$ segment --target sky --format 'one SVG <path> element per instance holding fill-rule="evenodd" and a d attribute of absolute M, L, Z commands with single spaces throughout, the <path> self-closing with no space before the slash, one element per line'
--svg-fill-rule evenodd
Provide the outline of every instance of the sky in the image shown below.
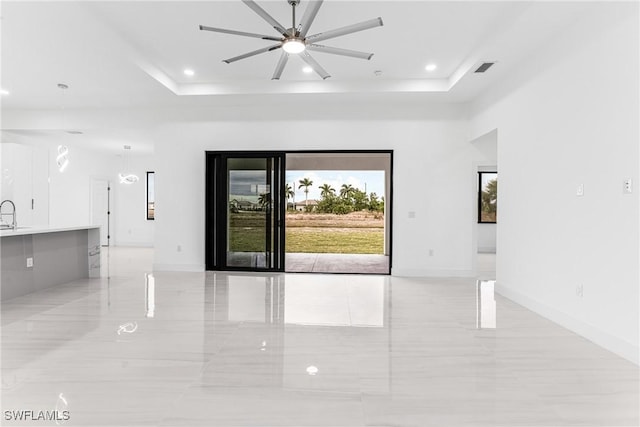
<path fill-rule="evenodd" d="M 299 181 L 305 177 L 310 179 L 314 183 L 309 189 L 308 199 L 321 200 L 319 187 L 326 183 L 332 186 L 338 195 L 342 184 L 350 184 L 354 187 L 359 189 L 365 192 L 365 182 L 367 195 L 374 192 L 380 197 L 384 196 L 385 179 L 384 178 L 384 171 L 286 171 L 286 182 L 296 190 L 295 201 L 301 201 L 305 200 L 304 187 L 299 189 Z"/>

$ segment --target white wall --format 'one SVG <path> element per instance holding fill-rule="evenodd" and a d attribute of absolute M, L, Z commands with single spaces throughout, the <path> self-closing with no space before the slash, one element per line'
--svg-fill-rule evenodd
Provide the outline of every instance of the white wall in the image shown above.
<path fill-rule="evenodd" d="M 500 167 L 500 191 L 497 272 L 497 290 L 502 294 L 538 312 L 625 357 L 638 363 L 639 309 L 639 209 L 637 184 L 633 194 L 622 194 L 623 179 L 630 178 L 638 184 L 639 172 L 639 29 L 637 3 L 609 3 L 571 27 L 560 37 L 536 54 L 500 88 L 494 89 L 475 105 L 472 112 L 472 132 L 478 136 L 496 127 L 499 133 L 498 160 Z M 578 184 L 584 184 L 584 197 L 576 197 Z M 582 286 L 583 296 L 576 289 Z"/>
<path fill-rule="evenodd" d="M 459 106 L 435 106 L 432 113 L 426 112 L 424 119 L 401 120 L 383 119 L 350 119 L 348 108 L 339 108 L 341 118 L 317 116 L 315 120 L 263 121 L 245 108 L 237 121 L 226 119 L 220 122 L 205 119 L 164 125 L 158 132 L 156 148 L 156 213 L 155 268 L 161 270 L 202 270 L 204 266 L 204 195 L 205 150 L 216 150 L 394 149 L 393 244 L 393 275 L 473 275 L 472 259 L 476 248 L 472 245 L 475 222 L 475 151 L 469 142 L 466 111 Z M 409 212 L 415 212 L 415 218 L 409 219 Z M 360 108 L 357 114 L 367 116 Z M 216 117 L 213 113 L 202 117 Z"/>
<path fill-rule="evenodd" d="M 497 253 L 497 224 L 484 223 L 477 224 L 478 231 L 477 252 L 480 253 Z"/>
<path fill-rule="evenodd" d="M 114 186 L 116 187 L 115 200 L 116 207 L 113 211 L 115 222 L 115 238 L 114 245 L 119 246 L 127 246 L 150 247 L 154 244 L 154 221 L 146 219 L 146 171 L 154 171 L 154 160 L 152 156 L 129 156 L 128 161 L 128 170 L 141 178 L 138 182 L 128 185 L 119 183 L 117 177 L 114 178 Z"/>

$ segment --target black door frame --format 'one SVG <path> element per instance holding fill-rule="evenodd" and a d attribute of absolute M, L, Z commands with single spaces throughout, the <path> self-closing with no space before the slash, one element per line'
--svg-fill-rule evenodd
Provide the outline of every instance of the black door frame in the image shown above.
<path fill-rule="evenodd" d="M 285 205 L 282 196 L 284 189 L 284 174 L 286 170 L 286 159 L 285 152 L 279 151 L 205 151 L 205 266 L 206 270 L 243 271 L 284 272 L 284 242 L 285 236 L 284 225 Z M 266 227 L 267 239 L 267 267 L 250 267 L 228 266 L 226 260 L 227 226 L 219 226 L 227 221 L 228 202 L 227 197 L 227 184 L 226 173 L 226 161 L 230 158 L 265 158 L 268 165 L 273 166 L 274 174 L 277 182 L 272 184 L 270 174 L 267 174 L 267 182 L 270 184 L 274 208 L 268 207 L 266 218 L 269 223 L 274 213 L 278 216 L 272 221 L 277 235 L 272 237 L 270 225 Z M 274 256 L 274 266 L 270 267 L 270 256 Z M 273 251 L 268 249 L 273 238 Z M 277 159 L 276 164 L 271 164 L 271 158 Z M 221 249 L 219 244 L 224 244 L 225 248 Z"/>
<path fill-rule="evenodd" d="M 221 258 L 223 254 L 217 249 L 216 238 L 221 238 L 226 243 L 226 227 L 221 227 L 223 235 L 216 236 L 216 224 L 222 214 L 226 217 L 227 206 L 214 199 L 214 194 L 225 194 L 224 182 L 216 178 L 215 171 L 222 167 L 222 157 L 254 157 L 273 156 L 280 157 L 281 180 L 278 192 L 274 192 L 274 203 L 279 202 L 281 217 L 277 219 L 277 229 L 280 234 L 279 239 L 283 244 L 278 247 L 280 264 L 278 269 L 271 269 L 228 267 L 224 267 L 224 271 L 262 271 L 285 272 L 285 229 L 286 197 L 281 197 L 285 191 L 286 154 L 326 154 L 330 153 L 341 154 L 389 154 L 389 179 L 388 200 L 385 199 L 386 212 L 389 216 L 389 228 L 388 232 L 389 246 L 389 270 L 385 275 L 391 275 L 393 256 L 393 204 L 394 150 L 386 150 L 376 149 L 374 150 L 298 150 L 276 151 L 206 151 L 205 204 L 205 262 L 206 270 L 222 270 Z M 373 274 L 371 273 L 330 273 L 334 274 Z"/>

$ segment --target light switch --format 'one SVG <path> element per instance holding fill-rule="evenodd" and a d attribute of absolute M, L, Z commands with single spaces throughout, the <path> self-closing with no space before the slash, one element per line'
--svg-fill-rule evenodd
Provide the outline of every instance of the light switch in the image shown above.
<path fill-rule="evenodd" d="M 583 184 L 579 184 L 577 187 L 576 192 L 576 196 L 580 197 L 584 196 L 584 186 Z"/>

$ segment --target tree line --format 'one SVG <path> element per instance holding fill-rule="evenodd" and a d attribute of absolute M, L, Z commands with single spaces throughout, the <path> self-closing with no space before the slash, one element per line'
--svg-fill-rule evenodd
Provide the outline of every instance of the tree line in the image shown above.
<path fill-rule="evenodd" d="M 321 213 L 346 214 L 356 211 L 368 210 L 374 212 L 384 212 L 384 197 L 380 197 L 374 192 L 367 194 L 366 192 L 354 187 L 350 184 L 343 184 L 338 192 L 328 184 L 324 183 L 323 185 L 319 186 L 321 198 L 315 207 L 315 211 Z M 305 205 L 307 204 L 309 188 L 313 185 L 313 181 L 303 177 L 299 182 L 298 190 L 304 188 L 305 196 Z M 287 199 L 293 199 L 295 192 L 291 186 L 287 183 L 285 189 Z M 314 206 L 306 206 L 305 210 L 308 211 L 314 210 Z"/>

